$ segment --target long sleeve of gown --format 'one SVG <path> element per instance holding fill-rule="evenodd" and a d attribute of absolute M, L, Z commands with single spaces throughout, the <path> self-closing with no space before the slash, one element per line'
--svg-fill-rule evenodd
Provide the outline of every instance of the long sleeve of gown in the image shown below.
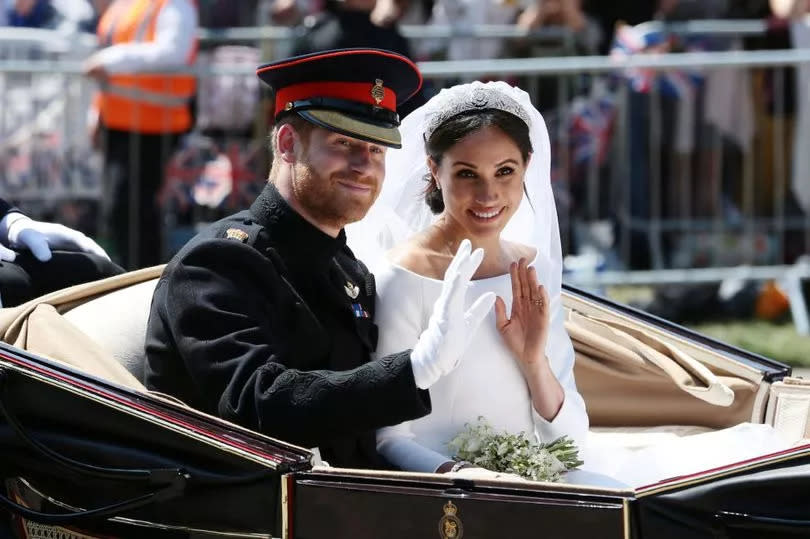
<path fill-rule="evenodd" d="M 424 305 L 424 296 L 419 279 L 411 279 L 407 272 L 397 271 L 386 265 L 377 274 L 376 320 L 379 330 L 378 344 L 376 353 L 378 357 L 383 357 L 396 351 L 413 348 L 425 326 L 426 320 Z M 409 421 L 396 425 L 379 429 L 376 434 L 377 450 L 387 461 L 403 470 L 414 471 L 433 472 L 450 457 L 441 454 L 416 442 Z"/>
<path fill-rule="evenodd" d="M 557 295 L 552 301 L 551 333 L 547 350 L 547 355 L 550 359 L 553 372 L 564 391 L 564 400 L 557 414 L 551 422 L 540 416 L 532 406 L 532 414 L 535 426 L 535 433 L 541 442 L 550 442 L 564 435 L 571 436 L 579 447 L 583 447 L 586 440 L 589 423 L 584 401 L 577 389 L 574 378 L 574 369 L 575 355 L 572 343 L 564 325 L 565 312 L 562 305 L 561 295 Z"/>

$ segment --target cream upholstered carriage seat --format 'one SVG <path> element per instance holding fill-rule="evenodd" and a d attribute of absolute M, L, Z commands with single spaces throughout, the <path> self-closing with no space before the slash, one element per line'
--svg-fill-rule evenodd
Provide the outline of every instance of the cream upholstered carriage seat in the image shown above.
<path fill-rule="evenodd" d="M 710 368 L 695 359 L 698 351 L 675 345 L 629 318 L 611 318 L 610 314 L 566 296 L 567 326 L 576 350 L 576 380 L 588 408 L 593 434 L 622 447 L 639 448 L 675 436 L 679 437 L 749 421 L 762 422 L 764 402 L 760 381 L 754 372 L 730 372 L 716 361 Z M 16 308 L 0 310 L 0 333 L 7 342 L 66 363 L 95 375 L 134 389 L 143 390 L 144 339 L 152 295 L 162 268 L 154 267 L 57 292 Z"/>
<path fill-rule="evenodd" d="M 164 266 L 157 266 L 123 274 L 98 281 L 74 286 L 37 298 L 17 307 L 0 309 L 0 338 L 5 342 L 131 389 L 143 390 L 144 339 L 152 294 Z"/>
<path fill-rule="evenodd" d="M 66 311 L 62 316 L 73 324 L 110 354 L 113 358 L 138 380 L 143 381 L 145 355 L 144 350 L 144 340 L 152 296 L 158 279 L 154 278 L 100 296 Z"/>

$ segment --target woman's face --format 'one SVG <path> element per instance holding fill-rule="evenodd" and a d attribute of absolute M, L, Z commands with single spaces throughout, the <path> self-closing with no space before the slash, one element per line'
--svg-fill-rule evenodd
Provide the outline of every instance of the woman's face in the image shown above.
<path fill-rule="evenodd" d="M 524 161 L 518 146 L 505 132 L 493 125 L 471 133 L 446 151 L 439 166 L 430 158 L 429 165 L 434 178 L 440 186 L 445 207 L 443 215 L 451 220 L 469 239 L 482 238 L 500 233 L 519 206 L 523 195 L 523 180 L 528 163 Z"/>

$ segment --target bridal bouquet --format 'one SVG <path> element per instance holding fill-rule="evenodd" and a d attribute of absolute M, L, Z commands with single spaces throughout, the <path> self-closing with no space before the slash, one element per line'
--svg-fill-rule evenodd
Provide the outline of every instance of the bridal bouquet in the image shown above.
<path fill-rule="evenodd" d="M 556 482 L 561 480 L 562 474 L 583 464 L 578 457 L 578 449 L 572 440 L 565 435 L 549 443 L 538 443 L 529 439 L 524 432 L 516 435 L 505 433 L 496 433 L 490 425 L 481 417 L 476 425 L 467 424 L 466 428 L 447 444 L 455 453 L 455 459 L 467 461 L 476 466 L 497 472 L 514 474 L 530 480 Z"/>

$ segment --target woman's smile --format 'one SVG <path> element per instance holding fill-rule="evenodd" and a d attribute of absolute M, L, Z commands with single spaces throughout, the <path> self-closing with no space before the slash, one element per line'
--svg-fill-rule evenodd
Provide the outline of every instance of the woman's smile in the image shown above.
<path fill-rule="evenodd" d="M 495 220 L 502 214 L 506 207 L 504 206 L 488 209 L 469 209 L 468 212 L 475 220 L 482 222 L 490 222 Z"/>

